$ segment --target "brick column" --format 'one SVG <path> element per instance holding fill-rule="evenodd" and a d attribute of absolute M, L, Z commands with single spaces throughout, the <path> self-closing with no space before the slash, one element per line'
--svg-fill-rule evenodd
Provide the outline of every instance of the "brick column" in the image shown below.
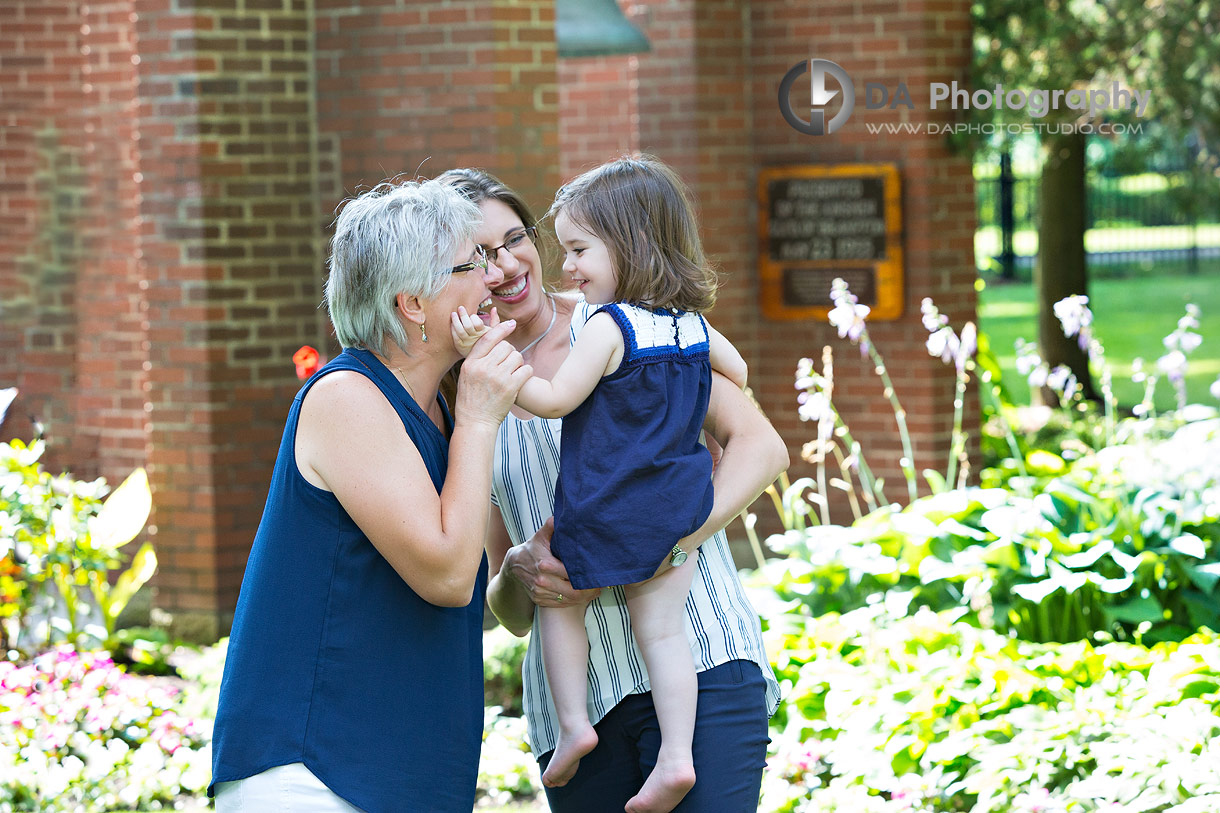
<path fill-rule="evenodd" d="M 140 185 L 136 115 L 137 66 L 133 0 L 101 0 L 82 7 L 82 120 L 88 196 L 85 216 L 81 224 L 82 259 L 77 277 L 75 307 L 78 329 L 75 401 L 76 441 L 71 460 L 79 477 L 99 471 L 115 486 L 135 468 L 147 464 L 147 413 L 145 409 L 149 363 L 144 290 L 140 274 L 139 215 Z"/>
<path fill-rule="evenodd" d="M 155 581 L 157 606 L 169 611 L 178 632 L 203 639 L 227 630 L 249 547 L 260 517 L 284 419 L 297 386 L 290 356 L 302 343 L 318 343 L 320 240 L 316 195 L 311 50 L 312 0 L 199 0 L 188 5 L 168 0 L 137 0 L 139 44 L 141 276 L 145 279 L 151 384 L 146 405 L 155 512 L 152 520 L 161 567 Z"/>
<path fill-rule="evenodd" d="M 77 331 L 74 309 L 80 244 L 79 235 L 86 195 L 83 159 L 81 18 L 77 1 L 46 2 L 15 0 L 0 5 L 0 387 L 17 386 L 21 393 L 3 429 L 5 439 L 32 437 L 39 422 L 50 445 L 44 461 L 52 471 L 70 461 L 76 431 L 72 396 L 76 383 L 74 361 Z"/>

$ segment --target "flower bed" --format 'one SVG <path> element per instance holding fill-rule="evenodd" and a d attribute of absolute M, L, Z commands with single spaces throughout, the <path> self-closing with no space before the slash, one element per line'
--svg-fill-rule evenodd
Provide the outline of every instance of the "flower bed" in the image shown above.
<path fill-rule="evenodd" d="M 66 645 L 39 655 L 26 664 L 0 661 L 0 813 L 31 811 L 49 813 L 109 810 L 157 809 L 157 803 L 168 804 L 181 793 L 202 793 L 210 776 L 210 722 L 182 713 L 182 689 L 165 680 L 128 675 L 104 653 L 79 653 Z"/>

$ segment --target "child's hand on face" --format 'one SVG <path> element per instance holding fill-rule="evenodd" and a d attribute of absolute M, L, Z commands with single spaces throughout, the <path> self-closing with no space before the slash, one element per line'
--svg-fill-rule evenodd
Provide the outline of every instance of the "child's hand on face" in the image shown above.
<path fill-rule="evenodd" d="M 491 312 L 490 324 L 484 324 L 476 314 L 469 314 L 463 306 L 459 306 L 459 310 L 451 314 L 451 325 L 454 344 L 464 358 L 468 356 L 474 345 L 485 332 L 500 323 L 497 310 L 493 308 Z"/>

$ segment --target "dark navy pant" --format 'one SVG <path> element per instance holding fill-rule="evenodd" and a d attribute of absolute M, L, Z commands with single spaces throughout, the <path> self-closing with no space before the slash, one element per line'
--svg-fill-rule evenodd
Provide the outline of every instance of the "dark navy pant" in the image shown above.
<path fill-rule="evenodd" d="M 738 659 L 698 674 L 697 716 L 692 749 L 697 783 L 672 813 L 756 813 L 768 741 L 768 722 L 764 680 L 756 663 Z M 594 727 L 600 739 L 596 749 L 581 759 L 577 773 L 565 787 L 545 789 L 552 813 L 622 813 L 628 800 L 637 793 L 655 765 L 661 738 L 651 693 L 628 695 Z M 548 752 L 538 760 L 544 771 L 552 754 Z"/>

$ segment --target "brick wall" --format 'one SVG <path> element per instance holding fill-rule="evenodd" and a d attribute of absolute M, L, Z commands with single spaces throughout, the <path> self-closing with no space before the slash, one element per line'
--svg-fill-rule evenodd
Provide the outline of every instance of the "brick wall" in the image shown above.
<path fill-rule="evenodd" d="M 335 173 L 322 197 L 327 220 L 339 198 L 393 176 L 433 176 L 453 167 L 470 166 L 486 168 L 520 191 L 533 207 L 548 203 L 558 182 L 558 89 L 556 84 L 553 3 L 542 0 L 490 0 L 354 2 L 350 0 L 317 0 L 316 56 L 319 136 L 335 159 Z"/>
<path fill-rule="evenodd" d="M 865 121 L 926 123 L 950 121 L 950 112 L 927 110 L 928 81 L 966 81 L 970 55 L 969 3 L 958 0 L 899 0 L 870 4 L 840 2 L 819 4 L 816 8 L 776 1 L 751 3 L 752 42 L 750 64 L 756 158 L 760 166 L 799 163 L 887 162 L 898 164 L 903 185 L 905 313 L 898 321 L 873 323 L 869 329 L 884 358 L 908 418 L 917 472 L 928 466 L 945 470 L 952 416 L 953 370 L 926 353 L 920 315 L 920 299 L 931 294 L 957 326 L 975 315 L 973 248 L 975 217 L 970 157 L 952 152 L 942 135 L 874 135 L 867 132 Z M 863 446 L 872 469 L 887 480 L 886 496 L 904 499 L 905 487 L 898 461 L 902 453 L 893 413 L 871 364 L 826 324 L 777 323 L 760 322 L 758 367 L 765 382 L 761 400 L 795 453 L 814 430 L 796 419 L 792 375 L 797 355 L 818 356 L 826 343 L 835 348 L 837 403 Z M 794 131 L 780 116 L 775 95 L 780 79 L 793 64 L 813 56 L 838 62 L 852 77 L 858 91 L 855 112 L 844 128 L 831 136 L 809 137 Z M 864 110 L 862 90 L 868 80 L 891 85 L 906 81 L 917 109 Z M 966 410 L 969 429 L 977 430 L 977 395 L 971 391 Z"/>
<path fill-rule="evenodd" d="M 144 408 L 148 383 L 149 356 L 144 322 L 147 317 L 139 266 L 139 205 L 136 53 L 133 0 L 105 0 L 81 6 L 82 94 L 80 112 L 84 140 L 82 190 L 87 194 L 79 232 L 81 250 L 75 297 L 78 332 L 75 365 L 77 375 L 73 409 L 76 441 L 71 460 L 88 462 L 80 475 L 102 474 L 116 484 L 134 468 L 147 464 L 147 413 Z"/>
<path fill-rule="evenodd" d="M 638 58 L 634 55 L 607 56 L 558 59 L 557 70 L 560 102 L 558 119 L 560 151 L 560 174 L 565 181 L 610 158 L 639 150 L 638 75 Z"/>

